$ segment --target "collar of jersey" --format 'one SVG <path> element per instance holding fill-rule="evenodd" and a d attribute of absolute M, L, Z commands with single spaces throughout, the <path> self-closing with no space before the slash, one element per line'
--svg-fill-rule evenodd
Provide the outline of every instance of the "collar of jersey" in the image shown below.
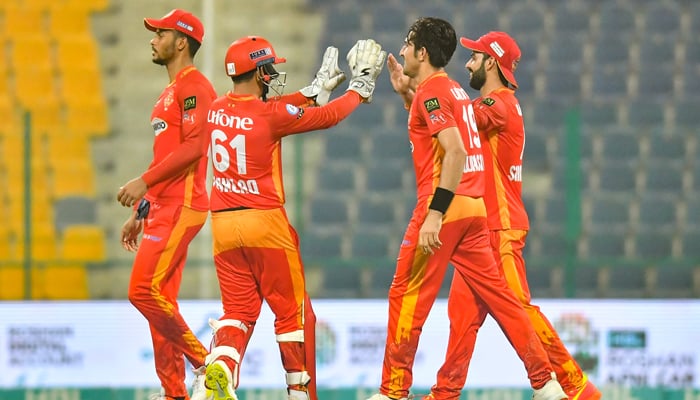
<path fill-rule="evenodd" d="M 447 75 L 448 74 L 444 71 L 437 71 L 429 76 L 422 82 L 418 85 L 418 89 L 419 88 L 423 86 L 429 81 L 435 78 L 444 76 L 445 78 Z"/>
<path fill-rule="evenodd" d="M 240 101 L 248 101 L 255 100 L 258 98 L 251 94 L 236 94 L 231 91 L 228 91 L 226 95 L 228 98 Z"/>

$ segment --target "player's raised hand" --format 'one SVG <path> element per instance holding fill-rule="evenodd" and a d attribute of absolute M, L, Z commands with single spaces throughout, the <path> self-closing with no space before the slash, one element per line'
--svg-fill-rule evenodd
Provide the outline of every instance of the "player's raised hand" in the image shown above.
<path fill-rule="evenodd" d="M 324 54 L 321 66 L 316 74 L 314 79 L 310 85 L 303 88 L 300 91 L 305 97 L 314 98 L 317 105 L 324 105 L 328 103 L 331 92 L 341 83 L 346 79 L 344 72 L 338 66 L 338 49 L 333 46 L 328 46 Z"/>
<path fill-rule="evenodd" d="M 390 80 L 394 91 L 400 95 L 404 100 L 409 107 L 415 93 L 415 81 L 404 74 L 403 67 L 398 61 L 393 54 L 389 54 L 387 58 L 387 66 L 390 76 Z"/>
<path fill-rule="evenodd" d="M 348 53 L 346 57 L 351 70 L 351 77 L 348 89 L 356 92 L 369 104 L 372 100 L 372 95 L 376 84 L 376 80 L 383 68 L 386 57 L 386 53 L 379 44 L 372 39 L 366 39 L 362 40 L 358 40 Z"/>

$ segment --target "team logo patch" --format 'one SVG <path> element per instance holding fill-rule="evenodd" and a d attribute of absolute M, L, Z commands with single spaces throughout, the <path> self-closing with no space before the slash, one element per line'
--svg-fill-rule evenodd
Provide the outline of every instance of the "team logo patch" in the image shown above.
<path fill-rule="evenodd" d="M 168 110 L 169 106 L 173 103 L 174 99 L 174 95 L 172 91 L 168 91 L 168 93 L 163 102 L 164 108 L 166 110 Z"/>
<path fill-rule="evenodd" d="M 226 64 L 227 74 L 230 75 L 234 75 L 236 74 L 236 70 L 235 63 L 231 62 Z"/>
<path fill-rule="evenodd" d="M 196 96 L 189 96 L 191 97 L 187 97 L 184 101 L 184 110 L 186 111 L 191 109 L 196 108 Z"/>
<path fill-rule="evenodd" d="M 437 98 L 432 98 L 424 101 L 424 105 L 426 109 L 429 113 L 435 110 L 440 109 L 440 106 Z"/>
<path fill-rule="evenodd" d="M 446 123 L 446 119 L 444 115 L 440 112 L 438 113 L 434 113 L 429 115 L 429 118 L 432 124 L 444 124 Z"/>
<path fill-rule="evenodd" d="M 183 115 L 183 122 L 186 122 L 190 124 L 194 124 L 196 119 L 196 114 L 192 113 L 185 112 Z"/>
<path fill-rule="evenodd" d="M 288 104 L 285 106 L 287 111 L 290 115 L 298 115 L 300 111 L 300 109 L 294 105 Z"/>
<path fill-rule="evenodd" d="M 495 100 L 493 98 L 487 97 L 482 100 L 482 103 L 488 106 L 493 106 L 491 105 L 495 104 Z"/>

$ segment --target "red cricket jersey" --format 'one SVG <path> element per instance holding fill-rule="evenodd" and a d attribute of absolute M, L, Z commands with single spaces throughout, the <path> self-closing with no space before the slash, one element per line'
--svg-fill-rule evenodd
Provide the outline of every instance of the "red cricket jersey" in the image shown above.
<path fill-rule="evenodd" d="M 142 176 L 149 188 L 145 196 L 148 200 L 168 204 L 180 204 L 193 209 L 203 211 L 208 210 L 208 197 L 206 189 L 207 156 L 206 114 L 210 104 L 216 97 L 215 90 L 207 78 L 193 66 L 188 66 L 178 73 L 175 79 L 164 89 L 154 107 L 151 116 L 151 122 L 155 135 L 153 147 L 154 157 L 148 169 Z"/>
<path fill-rule="evenodd" d="M 269 209 L 281 207 L 285 202 L 282 165 L 281 140 L 284 136 L 332 127 L 351 113 L 360 103 L 361 99 L 357 93 L 350 91 L 322 107 L 303 108 L 286 102 L 294 99 L 294 96 L 265 102 L 251 95 L 237 95 L 230 92 L 214 101 L 209 109 L 207 130 L 211 139 L 211 157 L 213 165 L 213 177 L 210 209 L 216 211 L 239 207 L 245 207 L 259 209 Z M 297 103 L 303 103 L 300 99 Z"/>
<path fill-rule="evenodd" d="M 409 111 L 408 129 L 416 178 L 418 199 L 432 195 L 439 182 L 444 152 L 437 138 L 439 132 L 450 127 L 458 127 L 467 153 L 467 159 L 460 182 L 455 193 L 472 197 L 482 197 L 484 193 L 484 161 L 470 97 L 457 82 L 449 78 L 445 72 L 439 72 L 432 75 L 418 86 Z"/>
<path fill-rule="evenodd" d="M 514 229 L 529 230 L 529 224 L 528 217 L 522 199 L 522 162 L 525 143 L 525 136 L 522 112 L 518 101 L 512 89 L 502 88 L 489 93 L 487 97 L 480 97 L 474 100 L 474 110 L 481 140 L 489 145 L 483 147 L 486 169 L 486 193 L 484 197 L 487 209 L 489 230 Z"/>

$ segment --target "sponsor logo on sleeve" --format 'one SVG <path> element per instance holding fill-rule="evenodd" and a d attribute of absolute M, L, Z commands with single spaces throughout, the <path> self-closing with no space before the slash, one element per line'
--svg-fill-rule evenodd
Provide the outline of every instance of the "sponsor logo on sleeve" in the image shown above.
<path fill-rule="evenodd" d="M 287 104 L 285 107 L 287 111 L 290 115 L 296 115 L 297 119 L 299 119 L 303 116 L 304 112 L 303 108 L 300 108 L 290 104 Z"/>
<path fill-rule="evenodd" d="M 191 113 L 185 112 L 183 115 L 183 122 L 191 124 L 194 124 L 196 120 L 196 115 L 195 113 Z"/>
<path fill-rule="evenodd" d="M 435 110 L 440 109 L 440 105 L 437 98 L 432 98 L 424 101 L 424 105 L 428 113 L 429 113 Z"/>
<path fill-rule="evenodd" d="M 155 118 L 150 122 L 152 123 L 152 127 L 156 136 L 165 131 L 168 127 L 167 122 L 159 118 Z"/>
<path fill-rule="evenodd" d="M 495 104 L 495 100 L 493 98 L 487 97 L 483 99 L 482 98 L 482 103 L 488 106 L 493 106 L 491 105 Z"/>
<path fill-rule="evenodd" d="M 436 113 L 432 113 L 428 116 L 432 124 L 444 124 L 446 123 L 446 119 L 443 113 L 442 112 L 438 112 Z"/>
<path fill-rule="evenodd" d="M 184 110 L 186 111 L 191 109 L 196 108 L 196 96 L 191 96 L 184 99 Z"/>

